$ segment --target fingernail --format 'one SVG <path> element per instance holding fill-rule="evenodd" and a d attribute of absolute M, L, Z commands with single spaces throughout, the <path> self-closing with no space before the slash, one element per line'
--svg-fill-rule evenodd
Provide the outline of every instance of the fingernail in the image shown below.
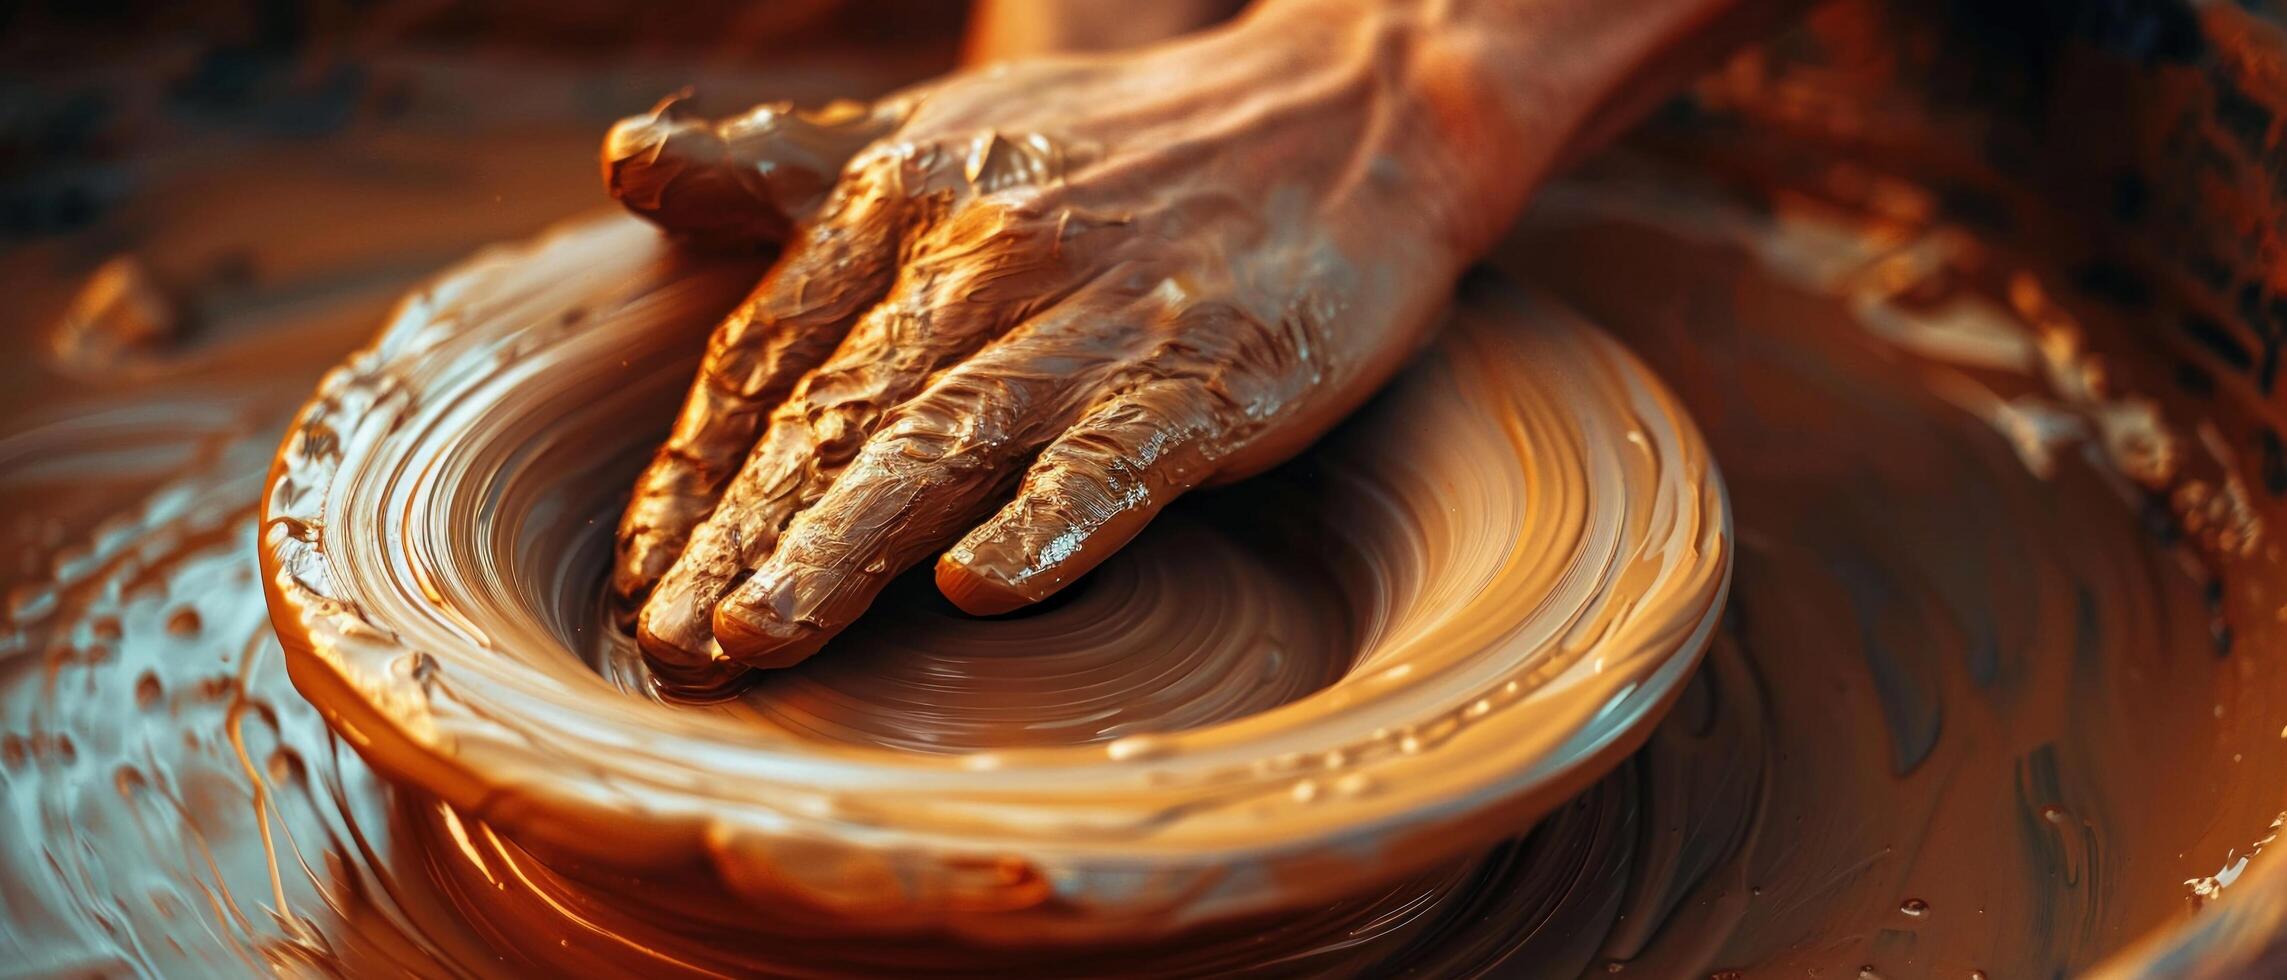
<path fill-rule="evenodd" d="M 653 113 L 623 118 L 607 132 L 602 153 L 607 190 L 624 205 L 648 217 L 658 212 L 672 179 L 681 176 L 684 165 L 722 155 L 717 147 L 713 153 L 702 153 L 714 139 L 711 129 L 701 122 Z"/>
<path fill-rule="evenodd" d="M 1004 558 L 991 555 L 988 547 L 963 546 L 941 556 L 935 567 L 934 579 L 941 594 L 965 613 L 976 616 L 999 615 L 1028 605 L 1042 598 L 1012 581 L 1005 571 L 1009 564 Z"/>
<path fill-rule="evenodd" d="M 691 604 L 661 600 L 656 597 L 639 612 L 636 632 L 638 644 L 655 671 L 666 669 L 690 670 L 705 666 L 714 660 L 713 638 L 706 622 L 696 619 L 691 613 Z"/>
<path fill-rule="evenodd" d="M 790 225 L 762 174 L 751 163 L 737 159 L 713 125 L 666 103 L 652 112 L 622 119 L 608 131 L 601 156 L 607 191 L 628 210 L 668 230 L 703 243 L 728 245 L 783 241 Z"/>
<path fill-rule="evenodd" d="M 766 669 L 790 666 L 808 658 L 824 645 L 826 634 L 820 627 L 799 621 L 791 615 L 793 587 L 782 581 L 773 585 L 760 602 L 724 602 L 715 609 L 712 626 L 714 640 L 729 658 L 747 666 Z"/>

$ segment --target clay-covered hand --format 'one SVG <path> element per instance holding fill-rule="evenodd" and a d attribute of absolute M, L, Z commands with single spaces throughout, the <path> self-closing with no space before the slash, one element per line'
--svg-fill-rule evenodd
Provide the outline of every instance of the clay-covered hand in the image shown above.
<path fill-rule="evenodd" d="M 972 614 L 1000 613 L 1049 596 L 1100 563 L 1185 490 L 1259 471 L 1294 454 L 1372 392 L 1423 341 L 1461 269 L 1507 219 L 1479 188 L 1496 179 L 1527 185 L 1550 153 L 1478 126 L 1477 94 L 1451 62 L 1425 57 L 1410 26 L 1395 19 L 1297 25 L 1260 16 L 1211 34 L 1132 54 L 1020 62 L 949 77 L 874 103 L 803 111 L 771 106 L 719 122 L 690 117 L 676 100 L 618 125 L 605 147 L 605 175 L 615 197 L 668 230 L 718 242 L 785 241 L 777 266 L 714 335 L 684 410 L 638 485 L 619 532 L 614 585 L 662 682 L 689 690 L 716 687 L 744 669 L 797 663 L 858 616 L 890 578 L 932 555 L 942 593 Z"/>

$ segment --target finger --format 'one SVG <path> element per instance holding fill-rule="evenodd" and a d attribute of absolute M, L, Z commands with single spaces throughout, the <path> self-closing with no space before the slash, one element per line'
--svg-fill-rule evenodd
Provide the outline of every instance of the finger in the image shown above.
<path fill-rule="evenodd" d="M 725 484 L 754 445 L 766 411 L 784 399 L 800 377 L 828 356 L 863 310 L 890 288 L 900 231 L 895 202 L 863 183 L 852 183 L 824 220 L 812 225 L 746 302 L 720 325 L 711 338 L 699 375 L 670 433 L 638 481 L 619 528 L 613 580 L 614 592 L 629 609 L 650 590 L 683 550 L 693 528 L 713 510 Z"/>
<path fill-rule="evenodd" d="M 956 228 L 941 236 L 903 271 L 895 295 L 866 314 L 833 355 L 772 413 L 762 436 L 711 514 L 694 531 L 646 604 L 637 630 L 639 639 L 656 660 L 693 662 L 710 649 L 714 636 L 712 612 L 717 602 L 768 555 L 795 514 L 818 500 L 892 408 L 914 398 L 935 374 L 977 351 L 1031 311 L 1034 301 L 1060 295 L 1049 283 L 1065 281 L 1063 268 L 1051 249 L 1009 245 L 1012 229 Z M 993 219 L 959 218 L 963 225 Z"/>
<path fill-rule="evenodd" d="M 896 410 L 817 503 L 794 519 L 766 562 L 714 610 L 713 633 L 725 656 L 753 667 L 785 667 L 806 658 L 864 611 L 888 580 L 947 544 L 965 528 L 986 514 L 1014 483 L 1024 460 L 1070 423 L 1126 354 L 1132 332 L 1091 331 L 1078 340 L 1069 329 L 1051 328 L 1046 336 L 1030 336 L 998 345 L 939 377 L 922 396 Z"/>
<path fill-rule="evenodd" d="M 1088 573 L 1142 530 L 1170 502 L 1212 475 L 1219 451 L 1244 417 L 1238 406 L 1201 380 L 1182 376 L 1151 380 L 1105 400 L 1042 451 L 1027 473 L 1014 499 L 939 558 L 934 574 L 941 593 L 971 615 L 996 615 L 1042 600 Z"/>
<path fill-rule="evenodd" d="M 935 575 L 941 593 L 965 611 L 979 615 L 1000 614 L 1047 597 L 1086 574 L 1126 544 L 1171 501 L 1208 479 L 1219 479 L 1263 449 L 1260 434 L 1292 428 L 1294 400 L 1313 375 L 1292 353 L 1296 348 L 1285 333 L 1229 304 L 1201 303 L 1172 317 L 1164 340 L 1133 374 L 1133 382 L 1097 403 L 1086 416 L 1041 452 L 1012 501 L 939 558 Z"/>
<path fill-rule="evenodd" d="M 892 130 L 904 111 L 894 103 L 871 105 L 843 100 L 815 110 L 799 110 L 785 104 L 767 105 L 715 122 L 690 112 L 688 91 L 669 96 L 648 112 L 623 119 L 608 132 L 602 151 L 602 169 L 608 192 L 631 211 L 669 231 L 716 243 L 781 242 L 822 204 L 847 163 L 860 149 Z"/>

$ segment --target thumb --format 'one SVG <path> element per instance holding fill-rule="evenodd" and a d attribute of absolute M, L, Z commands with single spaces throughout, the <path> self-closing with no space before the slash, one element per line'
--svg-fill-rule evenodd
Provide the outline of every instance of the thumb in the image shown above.
<path fill-rule="evenodd" d="M 686 90 L 669 96 L 648 112 L 621 120 L 607 135 L 602 150 L 602 171 L 608 192 L 632 212 L 669 231 L 717 244 L 777 243 L 820 205 L 850 157 L 894 126 L 897 114 L 885 107 L 841 100 L 814 110 L 801 110 L 782 103 L 765 105 L 719 121 L 706 120 L 689 111 L 690 92 Z"/>

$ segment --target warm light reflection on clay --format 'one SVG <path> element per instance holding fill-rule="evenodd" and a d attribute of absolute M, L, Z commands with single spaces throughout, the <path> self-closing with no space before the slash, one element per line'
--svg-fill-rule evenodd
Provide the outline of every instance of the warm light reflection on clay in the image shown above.
<path fill-rule="evenodd" d="M 1729 570 L 1722 489 L 1688 419 L 1634 361 L 1578 319 L 1491 279 L 1467 286 L 1454 327 L 1382 402 L 1296 468 L 1195 508 L 1078 597 L 1049 610 L 963 632 L 885 621 L 853 640 L 852 667 L 874 649 L 906 658 L 908 668 L 857 672 L 825 665 L 712 711 L 627 697 L 581 661 L 604 567 L 593 517 L 612 507 L 611 474 L 647 437 L 630 419 L 662 419 L 697 335 L 738 293 L 741 263 L 684 261 L 632 218 L 602 218 L 558 229 L 529 251 L 495 253 L 411 300 L 372 351 L 331 376 L 286 441 L 266 507 L 265 560 L 295 682 L 383 770 L 558 858 L 639 874 L 700 862 L 740 901 L 846 933 L 945 931 L 980 941 L 1036 944 L 1139 936 L 1316 903 L 1439 865 L 1526 826 L 1636 745 L 1699 656 Z M 1066 696 L 1027 697 L 1028 675 L 1135 707 L 1125 719 Z M 865 708 L 831 723 L 813 706 L 825 689 Z M 1071 676 L 1092 656 L 1119 662 L 1097 679 Z M 1138 602 L 1118 598 L 1137 579 L 1161 590 Z M 915 653 L 942 659 L 948 680 L 929 677 Z M 1015 682 L 976 683 L 998 661 Z M 982 732 L 955 723 L 967 711 L 990 723 Z M 1187 541 L 1193 519 L 1223 527 Z"/>
<path fill-rule="evenodd" d="M 39 973 L 392 975 L 1040 974 L 1474 974 L 1674 976 L 1730 971 L 2020 976 L 2237 962 L 2277 926 L 2275 848 L 2250 857 L 2281 809 L 2270 773 L 2287 763 L 2276 685 L 2261 657 L 2279 638 L 2270 530 L 2250 549 L 2242 521 L 2210 519 L 2211 502 L 2241 495 L 2274 527 L 2247 415 L 2174 388 L 2139 325 L 2080 295 L 2056 269 L 1922 215 L 1905 224 L 1832 187 L 1781 187 L 1753 208 L 1671 176 L 1556 187 L 1501 261 L 1647 354 L 1722 458 L 1738 527 L 1732 600 L 1701 668 L 1642 748 L 1523 835 L 1341 900 L 1161 941 L 1059 949 L 976 948 L 935 939 L 844 938 L 818 918 L 758 918 L 702 864 L 633 878 L 512 837 L 513 795 L 455 809 L 378 776 L 357 753 L 381 728 L 331 729 L 291 683 L 260 596 L 258 498 L 278 430 L 323 367 L 369 333 L 376 312 L 339 297 L 294 333 L 245 333 L 198 369 L 95 398 L 64 419 L 0 437 L 0 504 L 58 529 L 8 599 L 0 735 L 0 943 Z M 1388 622 L 1302 622 L 1274 611 L 1358 584 L 1355 563 L 1260 592 L 1162 578 L 1148 549 L 1058 607 L 991 626 L 1042 636 L 1076 616 L 1117 617 L 1160 589 L 1215 589 L 1200 616 L 1247 617 L 1295 640 L 1273 683 L 1180 709 L 1152 671 L 1111 660 L 1116 645 L 1069 650 L 1070 682 L 939 684 L 1013 666 L 951 648 L 935 660 L 898 645 L 944 613 L 919 601 L 868 629 L 851 662 L 899 662 L 906 672 L 839 673 L 837 655 L 733 704 L 665 709 L 809 753 L 975 765 L 974 745 L 1019 741 L 1141 765 L 1166 741 L 1134 731 L 1203 732 L 1295 710 Z M 562 567 L 602 569 L 613 494 L 637 459 L 584 457 L 562 442 L 535 455 L 449 456 L 399 479 L 577 460 L 612 479 L 504 489 L 443 513 L 369 506 L 360 519 L 445 525 L 457 514 L 528 515 L 488 524 L 487 548 L 588 540 Z M 561 650 L 565 684 L 631 712 L 642 689 L 598 624 L 598 581 L 514 578 L 515 621 L 479 610 L 437 631 Z M 1317 486 L 1299 469 L 1274 484 L 1199 501 L 1162 528 L 1168 545 L 1227 556 L 1231 582 L 1311 552 L 1277 537 L 1310 515 L 1252 505 Z M 2142 398 L 2173 448 L 2170 491 L 2139 506 L 2144 440 L 2101 440 L 2097 417 Z M 404 608 L 512 577 L 448 549 L 400 579 Z M 955 707 L 910 730 L 929 741 L 902 746 L 874 703 L 925 686 Z M 1265 766 L 1292 801 L 1342 798 L 1302 757 Z M 977 864 L 975 877 L 1017 896 L 1060 885 L 1014 865 Z M 1202 642 L 1159 663 L 1264 664 L 1248 651 Z M 1047 710 L 1114 685 L 1136 694 L 1111 713 Z M 707 791 L 735 791 L 735 770 L 661 767 Z M 596 317 L 647 316 L 644 279 L 631 275 L 628 304 L 596 303 Z M 416 684 L 464 673 L 414 660 L 391 662 Z M 624 405 L 558 402 L 558 420 L 596 418 Z M 2035 352 L 2029 372 L 1985 368 L 2005 349 Z M 408 386 L 383 385 L 380 406 L 423 410 Z M 2104 366 L 2102 391 L 2058 385 Z M 567 783 L 555 766 L 501 779 Z M 562 324 L 530 339 L 545 348 L 580 329 Z M 856 823 L 876 814 L 846 807 L 819 818 Z M 1005 721 L 1036 710 L 1049 725 L 1021 730 Z M 669 377 L 676 366 L 637 357 L 630 366 Z"/>

